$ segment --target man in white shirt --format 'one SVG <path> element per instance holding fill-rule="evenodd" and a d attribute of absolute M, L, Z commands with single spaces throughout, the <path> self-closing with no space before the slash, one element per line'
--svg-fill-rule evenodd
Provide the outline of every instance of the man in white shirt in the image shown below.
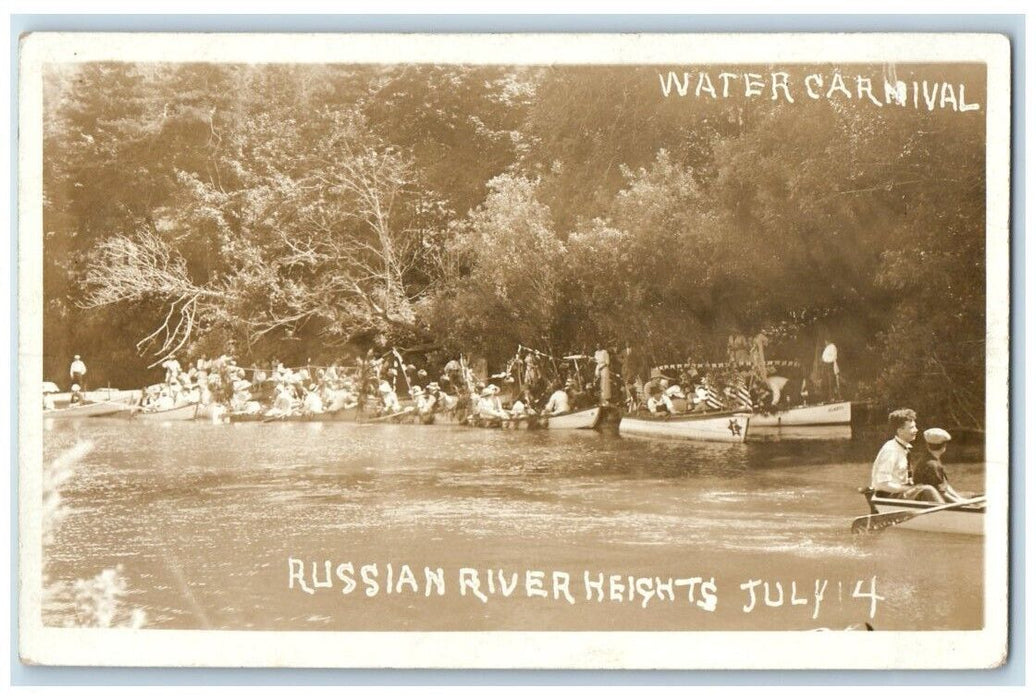
<path fill-rule="evenodd" d="M 872 468 L 871 488 L 880 496 L 939 502 L 942 500 L 935 488 L 929 485 L 914 485 L 909 472 L 909 453 L 912 448 L 912 442 L 917 435 L 916 414 L 912 409 L 898 409 L 889 414 L 889 427 L 895 431 L 895 436 L 883 445 L 876 458 Z"/>
<path fill-rule="evenodd" d="M 70 366 L 70 376 L 71 384 L 77 384 L 82 388 L 86 386 L 85 383 L 86 366 L 82 361 L 80 355 L 76 354 Z"/>
<path fill-rule="evenodd" d="M 550 397 L 544 409 L 544 413 L 551 415 L 556 415 L 569 412 L 570 410 L 568 394 L 562 387 L 555 385 L 556 389 Z"/>

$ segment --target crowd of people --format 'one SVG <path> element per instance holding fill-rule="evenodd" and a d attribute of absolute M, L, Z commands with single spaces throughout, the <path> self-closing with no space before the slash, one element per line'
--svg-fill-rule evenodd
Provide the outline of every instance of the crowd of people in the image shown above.
<path fill-rule="evenodd" d="M 583 382 L 575 368 L 559 374 L 546 370 L 532 354 L 522 357 L 520 371 L 512 364 L 507 370 L 484 381 L 477 376 L 463 356 L 448 360 L 436 371 L 406 363 L 396 351 L 379 356 L 372 353 L 326 366 L 312 365 L 290 369 L 276 359 L 265 367 L 240 367 L 232 356 L 225 355 L 212 359 L 202 357 L 184 367 L 175 357 L 162 362 L 163 380 L 142 390 L 141 409 L 151 412 L 167 410 L 189 404 L 199 404 L 220 415 L 279 417 L 333 413 L 355 408 L 368 417 L 375 418 L 415 413 L 430 423 L 435 413 L 449 413 L 464 420 L 484 422 L 531 420 L 538 416 L 553 415 L 593 405 L 598 399 L 593 382 Z"/>
<path fill-rule="evenodd" d="M 414 410 L 427 419 L 437 412 L 448 412 L 481 421 L 514 421 L 584 409 L 601 402 L 600 372 L 611 364 L 608 352 L 600 351 L 593 357 L 578 355 L 559 359 L 521 346 L 503 372 L 479 377 L 462 355 L 448 359 L 440 365 L 426 355 L 423 367 L 407 362 L 394 350 L 378 356 L 373 352 L 329 364 L 289 368 L 276 359 L 261 367 L 239 366 L 233 356 L 200 357 L 184 366 L 173 356 L 162 362 L 163 380 L 142 390 L 141 407 L 146 411 L 162 411 L 193 403 L 226 415 L 261 415 L 272 417 L 334 413 L 353 408 L 374 418 Z M 614 398 L 609 392 L 607 400 L 624 405 L 628 411 L 660 415 L 738 410 L 774 411 L 808 401 L 801 377 L 765 376 L 756 365 L 762 358 L 762 342 L 757 338 L 752 351 L 746 353 L 748 365 L 734 363 L 741 357 L 733 352 L 731 363 L 717 370 L 689 363 L 669 377 L 657 368 L 651 370 L 649 380 L 622 377 L 622 361 L 616 362 Z M 77 354 L 70 367 L 73 402 L 81 400 L 87 367 Z"/>

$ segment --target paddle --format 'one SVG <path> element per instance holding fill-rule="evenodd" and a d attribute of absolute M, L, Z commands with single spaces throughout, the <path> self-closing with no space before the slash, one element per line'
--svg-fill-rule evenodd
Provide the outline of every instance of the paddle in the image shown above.
<path fill-rule="evenodd" d="M 907 521 L 916 517 L 964 505 L 977 504 L 986 500 L 986 496 L 980 496 L 968 500 L 937 505 L 923 510 L 915 510 L 907 509 L 863 516 L 854 519 L 851 528 L 852 533 L 875 532 L 883 530 L 893 525 Z"/>
<path fill-rule="evenodd" d="M 413 407 L 407 407 L 401 411 L 369 419 L 365 422 L 371 423 L 384 421 L 410 414 L 415 410 Z"/>

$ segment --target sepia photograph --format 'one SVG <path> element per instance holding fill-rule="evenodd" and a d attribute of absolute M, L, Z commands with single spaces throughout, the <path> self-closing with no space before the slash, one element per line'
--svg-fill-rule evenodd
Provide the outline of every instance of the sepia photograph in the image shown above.
<path fill-rule="evenodd" d="M 25 664 L 469 668 L 994 668 L 1008 656 L 1010 44 L 996 35 L 180 35 L 40 33 L 23 37 L 20 55 L 19 234 L 20 654 Z"/>

